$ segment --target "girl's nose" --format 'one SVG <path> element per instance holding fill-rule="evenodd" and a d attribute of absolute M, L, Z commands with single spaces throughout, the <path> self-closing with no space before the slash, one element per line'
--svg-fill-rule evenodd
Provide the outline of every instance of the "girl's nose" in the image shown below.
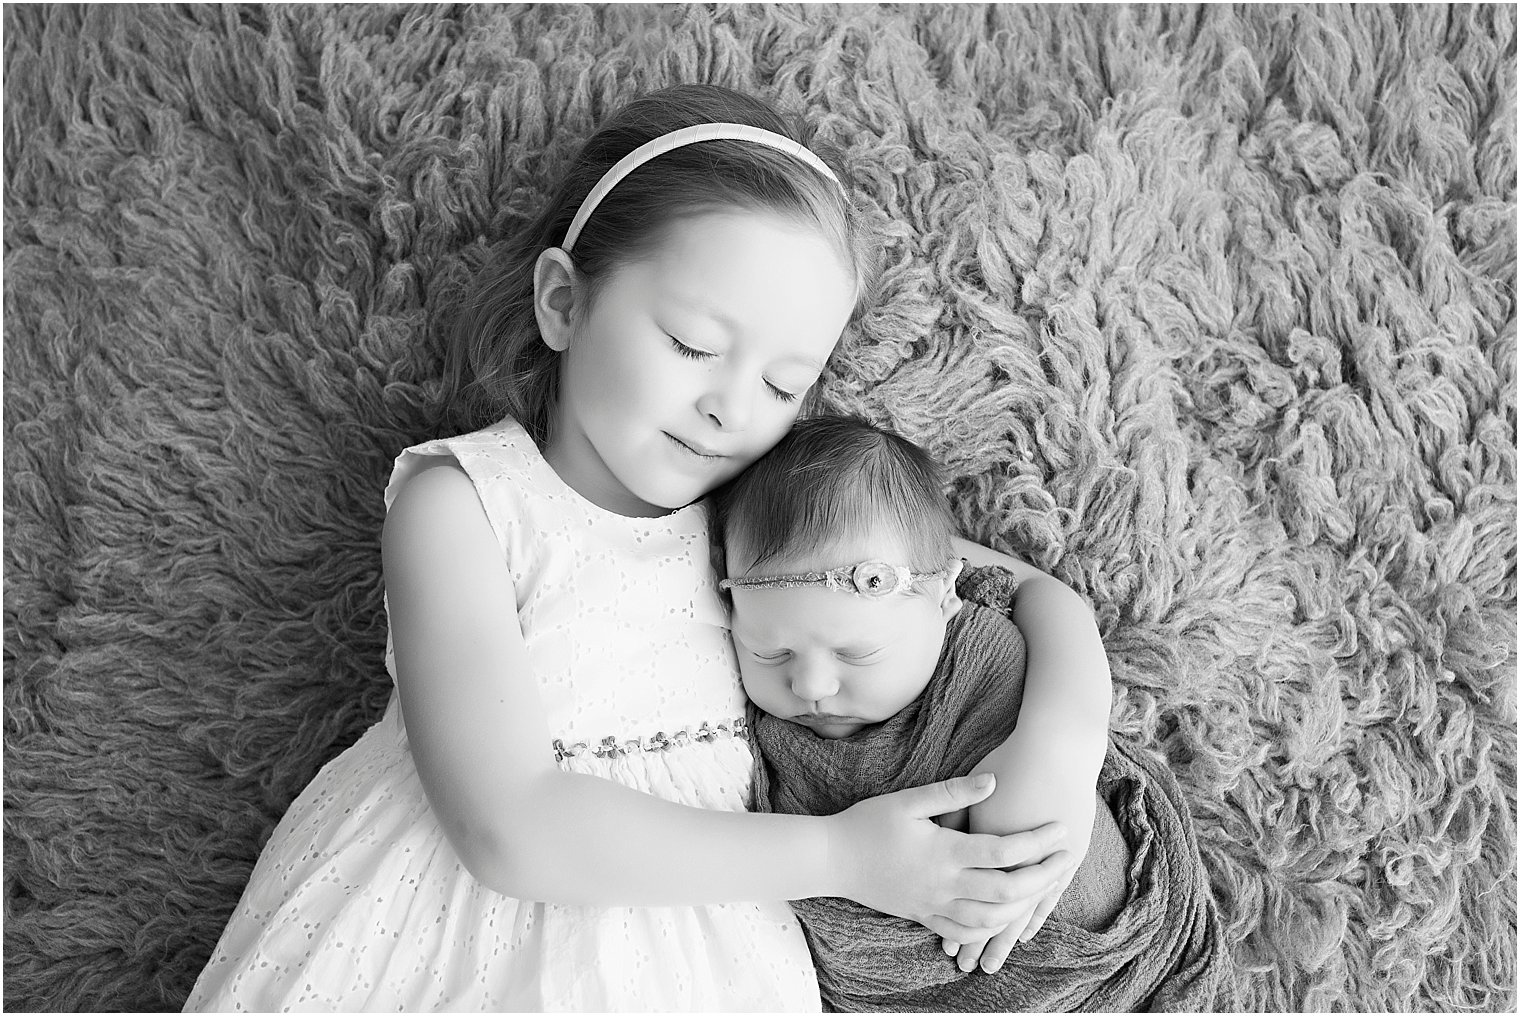
<path fill-rule="evenodd" d="M 799 658 L 794 660 L 787 677 L 793 694 L 804 701 L 815 703 L 829 698 L 838 693 L 840 686 L 836 677 L 826 663 L 809 659 Z"/>
<path fill-rule="evenodd" d="M 753 412 L 753 395 L 741 384 L 733 382 L 722 382 L 700 397 L 697 403 L 697 409 L 720 429 L 730 431 L 742 431 L 748 427 Z"/>

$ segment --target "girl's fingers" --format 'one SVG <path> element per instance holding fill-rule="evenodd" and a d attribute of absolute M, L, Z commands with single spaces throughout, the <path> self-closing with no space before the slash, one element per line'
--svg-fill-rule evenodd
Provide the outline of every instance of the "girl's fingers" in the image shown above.
<path fill-rule="evenodd" d="M 947 955 L 954 956 L 961 945 L 985 940 L 993 929 L 965 925 L 942 915 L 934 915 L 923 919 L 920 923 L 935 934 L 941 936 L 942 940 L 955 946 L 955 950 L 946 949 Z"/>
<path fill-rule="evenodd" d="M 969 809 L 960 809 L 935 817 L 934 821 L 943 828 L 950 829 L 964 833 L 969 831 Z"/>
<path fill-rule="evenodd" d="M 1018 937 L 1019 941 L 1026 942 L 1033 938 L 1043 925 L 1055 906 L 1065 888 L 1065 884 L 1058 884 L 1057 888 L 1053 890 L 1043 898 L 1034 911 L 1027 926 Z"/>
<path fill-rule="evenodd" d="M 987 940 L 977 942 L 961 946 L 956 957 L 957 966 L 963 972 L 968 973 L 975 969 L 982 956 Z"/>
<path fill-rule="evenodd" d="M 990 868 L 973 868 L 962 871 L 956 886 L 957 895 L 963 899 L 991 904 L 1001 904 L 1033 900 L 1060 883 L 1070 870 L 1072 855 L 1066 851 L 1057 851 L 1038 863 L 1006 871 Z"/>
<path fill-rule="evenodd" d="M 955 778 L 897 792 L 883 796 L 895 799 L 911 816 L 919 818 L 932 818 L 967 808 L 986 799 L 995 790 L 995 778 L 989 773 Z"/>
<path fill-rule="evenodd" d="M 980 955 L 980 966 L 984 972 L 992 974 L 1001 969 L 1020 937 L 1019 931 L 1014 926 L 1010 926 L 991 939 Z"/>
<path fill-rule="evenodd" d="M 1011 903 L 991 904 L 973 900 L 955 900 L 946 908 L 945 919 L 975 932 L 978 939 L 985 940 L 1009 925 L 1014 925 L 1022 931 L 1027 925 L 1029 919 L 1038 903 L 1037 899 L 1030 898 Z M 964 944 L 967 939 L 963 936 L 950 936 Z"/>
<path fill-rule="evenodd" d="M 1061 823 L 1048 823 L 1035 829 L 999 836 L 988 834 L 968 834 L 964 839 L 960 861 L 965 867 L 996 869 L 1019 867 L 1048 857 L 1063 840 L 1066 830 Z"/>

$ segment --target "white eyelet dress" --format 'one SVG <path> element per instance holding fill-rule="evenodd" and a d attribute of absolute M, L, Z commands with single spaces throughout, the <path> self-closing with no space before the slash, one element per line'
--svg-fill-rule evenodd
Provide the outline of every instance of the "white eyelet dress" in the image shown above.
<path fill-rule="evenodd" d="M 466 871 L 438 825 L 416 773 L 395 693 L 386 714 L 352 746 L 324 768 L 291 806 L 265 846 L 236 911 L 187 1002 L 186 1010 L 340 1011 L 818 1011 L 817 979 L 800 929 L 785 902 L 646 908 L 566 906 L 516 900 L 486 889 Z M 742 728 L 744 696 L 710 564 L 705 505 L 694 505 L 657 519 L 626 518 L 597 508 L 562 482 L 520 426 L 509 420 L 473 434 L 419 445 L 400 454 L 386 492 L 386 505 L 427 456 L 453 456 L 471 477 L 512 572 L 521 627 L 547 712 L 554 752 L 562 768 L 607 778 L 672 801 L 713 809 L 743 810 L 751 782 L 751 753 Z"/>

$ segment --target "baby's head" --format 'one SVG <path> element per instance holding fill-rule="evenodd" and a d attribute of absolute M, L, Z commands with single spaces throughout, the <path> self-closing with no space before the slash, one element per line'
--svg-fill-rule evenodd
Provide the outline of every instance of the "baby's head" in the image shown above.
<path fill-rule="evenodd" d="M 856 418 L 825 416 L 803 420 L 764 457 L 713 496 L 715 539 L 722 540 L 732 612 L 732 629 L 745 689 L 757 706 L 774 716 L 805 724 L 822 737 L 839 738 L 890 718 L 918 697 L 931 678 L 943 646 L 947 622 L 961 606 L 954 585 L 961 566 L 953 551 L 954 526 L 937 465 L 915 444 Z"/>

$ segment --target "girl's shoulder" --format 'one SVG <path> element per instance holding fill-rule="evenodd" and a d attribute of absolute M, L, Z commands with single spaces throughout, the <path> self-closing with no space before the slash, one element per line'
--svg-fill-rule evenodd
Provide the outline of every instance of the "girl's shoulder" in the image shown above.
<path fill-rule="evenodd" d="M 503 480 L 519 483 L 530 478 L 541 468 L 548 468 L 537 447 L 522 426 L 510 417 L 470 433 L 425 441 L 402 450 L 396 458 L 384 495 L 387 509 L 392 508 L 401 490 L 421 474 L 441 466 L 451 465 L 467 476 L 476 487 Z"/>

